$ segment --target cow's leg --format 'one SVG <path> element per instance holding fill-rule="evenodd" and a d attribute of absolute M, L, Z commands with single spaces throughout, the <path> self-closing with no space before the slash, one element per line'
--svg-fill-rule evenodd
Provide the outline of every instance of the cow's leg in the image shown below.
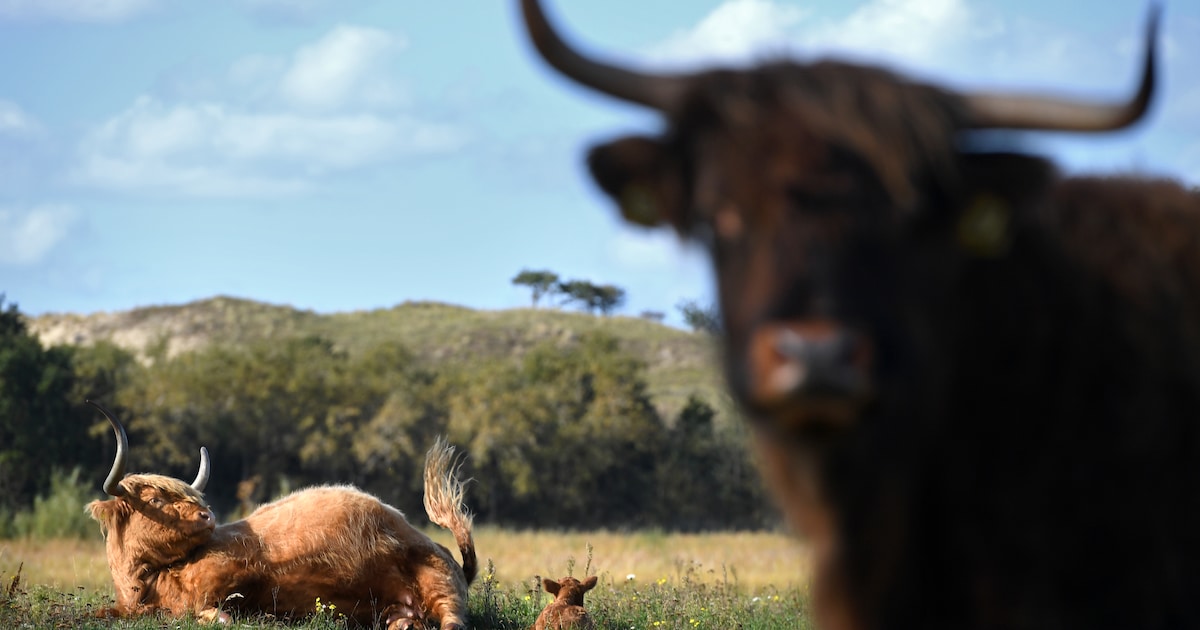
<path fill-rule="evenodd" d="M 461 606 L 441 600 L 432 604 L 432 608 L 427 608 L 425 604 L 418 600 L 409 592 L 405 592 L 400 598 L 398 602 L 387 607 L 384 612 L 385 626 L 387 630 L 412 630 L 427 627 L 427 619 L 431 616 L 439 621 L 439 627 L 443 630 L 465 630 L 466 626 L 465 619 L 466 615 Z"/>
<path fill-rule="evenodd" d="M 427 617 L 438 620 L 441 630 L 464 630 L 467 626 L 467 586 L 460 567 L 449 556 L 449 552 L 442 549 L 446 555 L 432 553 L 422 565 L 416 569 L 415 574 L 421 609 Z"/>
<path fill-rule="evenodd" d="M 467 626 L 466 623 L 466 612 L 465 607 L 448 602 L 444 603 L 431 611 L 431 615 L 439 620 L 441 630 L 465 630 Z"/>

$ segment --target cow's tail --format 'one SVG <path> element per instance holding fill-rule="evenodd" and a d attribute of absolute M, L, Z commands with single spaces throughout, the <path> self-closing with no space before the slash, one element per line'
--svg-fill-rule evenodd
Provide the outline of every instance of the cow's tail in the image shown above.
<path fill-rule="evenodd" d="M 477 575 L 478 567 L 472 533 L 473 517 L 464 504 L 465 482 L 457 478 L 461 461 L 455 454 L 455 448 L 439 437 L 431 449 L 427 452 L 424 471 L 424 504 L 429 519 L 434 523 L 450 531 L 454 536 L 462 558 L 462 569 L 466 580 L 469 585 Z"/>

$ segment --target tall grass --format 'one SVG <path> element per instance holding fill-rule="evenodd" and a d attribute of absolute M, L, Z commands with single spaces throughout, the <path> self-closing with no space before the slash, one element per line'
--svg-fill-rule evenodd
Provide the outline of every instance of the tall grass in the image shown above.
<path fill-rule="evenodd" d="M 692 581 L 686 576 L 682 580 L 662 579 L 642 585 L 633 580 L 621 580 L 606 574 L 587 598 L 587 608 L 601 629 L 687 630 L 740 628 L 746 630 L 804 630 L 812 627 L 804 591 L 796 587 L 768 591 L 751 597 L 725 581 L 714 584 Z M 16 573 L 0 573 L 0 627 L 42 630 L 65 628 L 86 629 L 145 630 L 166 628 L 196 630 L 204 627 L 191 618 L 168 621 L 155 616 L 114 620 L 97 618 L 100 612 L 112 604 L 108 594 L 87 589 L 57 589 L 43 585 L 25 585 L 19 566 Z M 471 591 L 468 604 L 472 629 L 525 630 L 532 626 L 543 606 L 552 599 L 531 583 L 500 584 L 496 579 L 491 565 Z M 287 626 L 302 630 L 329 630 L 345 628 L 344 624 L 331 610 Z M 264 615 L 237 619 L 238 628 L 279 628 L 285 625 Z"/>
<path fill-rule="evenodd" d="M 502 583 L 525 583 L 539 576 L 561 578 L 569 562 L 591 549 L 588 560 L 593 574 L 610 574 L 620 581 L 633 574 L 635 583 L 643 584 L 663 579 L 682 580 L 686 575 L 691 581 L 709 584 L 724 581 L 743 591 L 753 594 L 771 588 L 783 588 L 806 584 L 811 559 L 807 549 L 788 534 L 769 532 L 719 532 L 699 534 L 667 533 L 655 530 L 631 532 L 600 531 L 580 532 L 518 531 L 483 526 L 476 529 L 475 538 L 481 561 L 493 560 L 497 580 Z M 428 534 L 436 541 L 452 549 L 456 548 L 452 538 L 443 530 L 428 530 Z"/>
<path fill-rule="evenodd" d="M 516 532 L 484 527 L 475 532 L 480 557 L 487 566 L 471 589 L 469 607 L 472 628 L 528 629 L 551 597 L 540 589 L 540 577 L 600 575 L 599 585 L 587 595 L 587 607 L 602 628 L 651 630 L 708 628 L 801 629 L 810 627 L 807 611 L 807 554 L 796 541 L 779 534 L 756 533 L 679 535 L 659 532 L 594 533 Z M 97 527 L 91 541 L 33 539 L 0 541 L 0 628 L 47 630 L 54 628 L 110 628 L 120 630 L 160 628 L 198 629 L 189 619 L 165 624 L 162 619 L 122 620 L 95 620 L 94 612 L 112 605 L 112 588 Z M 320 616 L 293 627 L 303 630 L 328 630 L 341 627 L 333 616 Z M 275 628 L 279 624 L 263 619 L 249 619 L 242 628 Z M 13 577 L 20 575 L 18 587 L 4 594 Z"/>
<path fill-rule="evenodd" d="M 530 583 L 538 576 L 560 578 L 570 562 L 590 546 L 594 557 L 589 564 L 594 574 L 608 574 L 621 581 L 632 575 L 634 585 L 667 580 L 713 584 L 726 581 L 731 587 L 751 595 L 806 585 L 809 572 L 808 550 L 788 535 L 762 532 L 691 534 L 672 534 L 657 532 L 587 532 L 515 531 L 485 526 L 476 528 L 475 540 L 481 562 L 492 562 L 495 580 L 504 584 Z M 0 541 L 0 572 L 14 572 L 22 562 L 27 582 L 69 589 L 112 590 L 98 524 L 90 521 L 91 531 L 84 540 L 24 538 Z M 441 529 L 427 531 L 434 540 L 452 549 L 457 549 L 452 537 Z"/>
<path fill-rule="evenodd" d="M 781 589 L 769 588 L 757 595 L 749 595 L 727 580 L 713 582 L 701 579 L 691 571 L 677 578 L 661 578 L 647 582 L 601 573 L 598 586 L 586 596 L 586 606 L 599 628 L 641 629 L 656 630 L 738 628 L 746 630 L 805 629 L 813 627 L 807 611 L 806 591 L 796 585 Z M 471 599 L 471 617 L 474 627 L 510 630 L 531 628 L 542 608 L 554 598 L 544 592 L 536 579 L 523 584 L 500 585 L 494 578 L 494 568 L 489 565 Z M 586 567 L 580 573 L 568 568 L 565 574 L 583 577 L 594 573 Z"/>

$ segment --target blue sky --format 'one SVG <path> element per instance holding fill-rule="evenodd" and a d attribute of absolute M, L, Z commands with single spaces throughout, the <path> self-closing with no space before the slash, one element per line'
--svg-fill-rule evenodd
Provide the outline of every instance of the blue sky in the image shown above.
<path fill-rule="evenodd" d="M 710 278 L 704 258 L 668 233 L 627 228 L 585 177 L 581 154 L 594 140 L 659 126 L 652 114 L 581 91 L 551 74 L 532 56 L 519 28 L 515 0 L 215 0 L 0 0 L 0 204 L 0 290 L 25 313 L 114 311 L 225 294 L 326 312 L 386 307 L 408 300 L 436 300 L 489 310 L 527 305 L 528 294 L 509 282 L 523 268 L 550 269 L 567 278 L 620 285 L 629 293 L 625 314 L 658 309 L 679 322 L 673 306 L 682 299 L 710 300 Z M 956 87 L 1036 89 L 1087 97 L 1115 97 L 1131 89 L 1147 3 L 1124 0 L 812 0 L 548 1 L 549 12 L 585 49 L 653 69 L 689 69 L 712 63 L 743 64 L 771 56 L 850 56 Z M 1164 78 L 1152 116 L 1136 129 L 1103 138 L 1031 135 L 1022 140 L 1031 150 L 1051 154 L 1068 171 L 1140 171 L 1200 181 L 1200 3 L 1177 1 L 1166 5 L 1162 43 Z"/>

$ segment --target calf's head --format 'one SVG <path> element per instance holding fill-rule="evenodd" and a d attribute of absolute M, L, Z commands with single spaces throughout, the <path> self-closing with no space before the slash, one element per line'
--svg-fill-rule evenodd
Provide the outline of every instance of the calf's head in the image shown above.
<path fill-rule="evenodd" d="M 548 593 L 555 596 L 555 604 L 578 606 L 583 607 L 585 593 L 593 589 L 597 584 L 598 576 L 591 576 L 582 581 L 569 576 L 556 581 L 549 578 L 543 578 L 543 586 Z"/>
<path fill-rule="evenodd" d="M 1136 121 L 1146 109 L 1154 86 L 1153 39 L 1157 15 L 1152 13 L 1141 84 L 1131 99 L 1113 104 L 1089 104 L 1032 96 L 954 92 L 912 82 L 880 69 L 830 61 L 807 64 L 776 62 L 745 70 L 712 70 L 688 75 L 660 75 L 637 72 L 583 56 L 559 37 L 536 0 L 521 0 L 528 34 L 542 57 L 566 77 L 602 93 L 659 111 L 666 121 L 662 135 L 625 137 L 592 148 L 587 161 L 597 185 L 615 200 L 626 220 L 643 226 L 668 226 L 708 247 L 715 268 L 729 379 L 735 398 L 767 427 L 788 432 L 843 426 L 871 399 L 880 380 L 903 358 L 894 345 L 902 267 L 924 238 L 953 238 L 973 195 L 960 144 L 964 131 L 992 128 L 1087 131 L 1114 130 Z"/>
<path fill-rule="evenodd" d="M 167 476 L 151 474 L 124 475 L 129 442 L 124 427 L 110 411 L 94 401 L 87 401 L 109 420 L 117 439 L 117 455 L 102 489 L 113 498 L 89 503 L 86 508 L 91 517 L 99 522 L 109 544 L 109 562 L 116 571 L 118 564 L 130 563 L 139 565 L 162 566 L 183 558 L 196 547 L 208 541 L 217 525 L 214 515 L 201 495 L 209 477 L 210 467 L 207 449 L 201 447 L 201 466 L 196 478 L 191 484 Z M 114 553 L 122 554 L 122 558 L 113 558 Z"/>

